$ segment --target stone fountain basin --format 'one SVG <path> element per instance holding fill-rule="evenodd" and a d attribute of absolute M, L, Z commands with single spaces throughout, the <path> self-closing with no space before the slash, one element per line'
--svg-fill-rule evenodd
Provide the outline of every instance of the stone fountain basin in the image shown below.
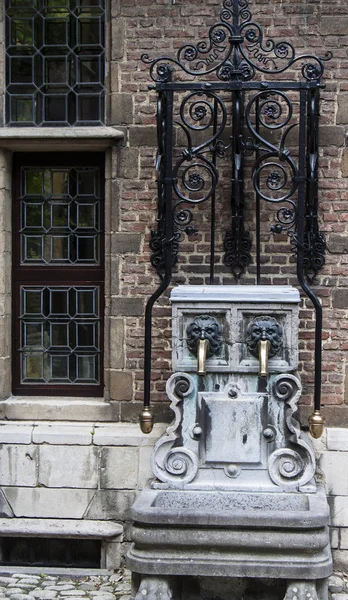
<path fill-rule="evenodd" d="M 236 526 L 302 528 L 317 528 L 328 524 L 329 511 L 324 491 L 320 486 L 317 492 L 312 494 L 293 492 L 270 492 L 218 491 L 184 490 L 169 489 L 165 490 L 154 490 L 147 487 L 139 496 L 131 509 L 132 517 L 135 522 L 170 525 L 179 525 Z"/>

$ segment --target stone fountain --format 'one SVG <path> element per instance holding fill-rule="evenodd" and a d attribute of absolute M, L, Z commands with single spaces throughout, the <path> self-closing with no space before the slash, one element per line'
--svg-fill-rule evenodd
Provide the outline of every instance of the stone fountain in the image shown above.
<path fill-rule="evenodd" d="M 315 481 L 315 456 L 311 441 L 300 429 L 296 414 L 302 386 L 298 374 L 298 316 L 299 292 L 296 288 L 281 286 L 212 286 L 178 286 L 171 293 L 173 333 L 173 374 L 167 382 L 167 393 L 175 419 L 155 446 L 152 457 L 153 479 L 139 496 L 132 508 L 133 542 L 128 554 L 128 565 L 133 573 L 133 584 L 136 600 L 147 598 L 159 600 L 202 598 L 208 600 L 244 599 L 327 600 L 327 577 L 333 572 L 328 532 L 329 512 L 324 490 Z"/>
<path fill-rule="evenodd" d="M 133 543 L 128 554 L 136 600 L 196 600 L 327 600 L 327 578 L 332 570 L 328 528 L 329 512 L 324 490 L 315 482 L 315 454 L 309 438 L 301 430 L 295 415 L 302 390 L 298 372 L 298 290 L 288 286 L 262 286 L 264 250 L 270 237 L 260 230 L 270 222 L 265 203 L 276 208 L 276 222 L 269 227 L 275 244 L 278 234 L 287 234 L 292 259 L 296 264 L 297 283 L 314 308 L 314 411 L 309 420 L 309 430 L 316 439 L 323 433 L 324 420 L 320 413 L 321 390 L 322 306 L 311 285 L 325 261 L 325 239 L 319 228 L 318 212 L 319 150 L 318 139 L 320 92 L 326 62 L 332 55 L 298 54 L 291 41 L 269 40 L 253 17 L 248 0 L 223 0 L 219 18 L 204 41 L 186 40 L 173 56 L 142 55 L 157 95 L 157 179 L 158 199 L 156 225 L 150 234 L 151 262 L 161 281 L 147 303 L 145 314 L 144 407 L 139 420 L 143 433 L 150 433 L 153 423 L 151 408 L 151 354 L 152 310 L 155 302 L 172 283 L 172 267 L 179 262 L 179 242 L 200 233 L 204 244 L 193 244 L 189 270 L 194 276 L 198 254 L 209 246 L 203 268 L 209 263 L 209 286 L 178 286 L 172 291 L 173 371 L 166 388 L 175 418 L 155 447 L 151 458 L 154 478 L 133 505 Z M 222 266 L 229 268 L 237 284 L 252 263 L 256 286 L 214 284 L 226 280 Z M 279 275 L 285 276 L 290 261 L 284 260 Z"/>

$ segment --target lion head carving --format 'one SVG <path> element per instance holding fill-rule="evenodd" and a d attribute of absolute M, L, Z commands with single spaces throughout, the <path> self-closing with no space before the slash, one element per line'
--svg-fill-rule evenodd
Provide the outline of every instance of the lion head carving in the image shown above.
<path fill-rule="evenodd" d="M 246 343 L 249 350 L 253 355 L 258 355 L 258 344 L 260 340 L 268 340 L 270 343 L 269 356 L 272 357 L 279 353 L 283 345 L 283 331 L 281 325 L 277 322 L 275 318 L 268 316 L 257 316 L 249 324 L 246 330 Z"/>
<path fill-rule="evenodd" d="M 221 332 L 222 334 L 222 327 L 215 318 L 209 315 L 201 315 L 194 318 L 194 320 L 187 326 L 187 345 L 190 351 L 195 354 L 197 353 L 197 347 L 199 339 L 204 339 L 208 340 L 209 344 L 207 356 L 215 355 L 220 350 L 222 343 Z"/>

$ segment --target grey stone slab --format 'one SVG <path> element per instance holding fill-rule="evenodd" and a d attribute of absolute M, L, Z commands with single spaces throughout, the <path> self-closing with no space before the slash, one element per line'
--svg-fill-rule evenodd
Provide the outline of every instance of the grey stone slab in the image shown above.
<path fill-rule="evenodd" d="M 86 447 L 82 446 L 66 446 L 42 445 L 40 448 L 40 457 L 38 479 L 40 484 L 44 485 L 51 488 L 97 488 L 98 484 L 98 449 L 91 446 Z"/>
<path fill-rule="evenodd" d="M 96 423 L 93 438 L 93 444 L 101 446 L 118 446 L 153 447 L 160 436 L 164 433 L 166 426 L 164 423 L 156 423 L 151 433 L 147 435 L 145 435 L 141 432 L 138 424 L 128 423 L 124 423 L 102 424 Z"/>
<path fill-rule="evenodd" d="M 297 289 L 289 286 L 230 286 L 226 285 L 222 286 L 209 286 L 181 285 L 176 287 L 172 290 L 170 298 L 172 302 L 196 302 L 200 301 L 205 302 L 254 302 L 258 304 L 262 302 L 299 303 L 300 299 L 299 293 Z"/>
<path fill-rule="evenodd" d="M 46 444 L 67 445 L 88 445 L 92 443 L 93 427 L 92 423 L 88 424 L 88 423 L 71 424 L 64 422 L 58 422 L 52 423 L 36 423 L 33 432 L 33 442 L 37 444 L 48 443 Z"/>
<path fill-rule="evenodd" d="M 138 448 L 122 446 L 124 447 L 104 447 L 101 452 L 100 489 L 135 489 L 137 485 L 138 471 Z"/>
<path fill-rule="evenodd" d="M 119 420 L 119 408 L 117 404 L 108 402 L 103 399 L 90 399 L 92 398 L 68 400 L 60 397 L 54 398 L 46 398 L 42 397 L 31 400 L 20 396 L 15 398 L 11 397 L 4 401 L 0 402 L 0 418 L 13 420 L 25 420 L 30 421 L 34 420 L 55 421 L 59 419 L 60 421 L 65 420 L 70 422 L 99 421 L 114 422 Z"/>
<path fill-rule="evenodd" d="M 335 428 L 329 427 L 331 428 L 327 428 L 327 449 L 333 451 L 348 452 L 348 429 L 344 428 L 338 428 L 340 427 Z M 338 454 L 334 454 L 331 456 L 335 457 L 339 456 Z"/>
<path fill-rule="evenodd" d="M 37 482 L 38 449 L 33 444 L 27 445 L 21 445 L 5 444 L 0 447 L 0 485 L 10 486 L 8 485 L 31 486 L 35 486 Z"/>
<path fill-rule="evenodd" d="M 122 535 L 123 531 L 123 526 L 117 523 L 98 520 L 51 519 L 47 518 L 43 519 L 37 518 L 30 519 L 26 518 L 18 518 L 6 519 L 0 519 L 0 531 L 2 536 L 9 537 L 53 537 L 105 539 L 112 538 Z M 41 578 L 29 578 L 24 574 L 20 576 L 17 576 L 15 585 L 29 585 L 29 583 L 36 584 Z M 50 582 L 44 581 L 44 585 L 51 585 L 55 578 L 51 578 Z M 11 583 L 15 580 L 11 578 Z"/>
<path fill-rule="evenodd" d="M 8 444 L 10 443 L 18 445 L 19 444 L 30 444 L 32 440 L 31 438 L 33 429 L 33 425 L 24 423 L 18 424 L 10 424 L 6 423 L 0 425 L 0 444 Z"/>
<path fill-rule="evenodd" d="M 82 518 L 94 495 L 95 491 L 86 489 L 62 489 L 30 488 L 7 487 L 4 491 L 5 496 L 11 507 L 16 517 L 54 518 L 71 519 L 80 519 Z"/>
<path fill-rule="evenodd" d="M 84 519 L 101 519 L 112 520 L 112 519 L 120 521 L 129 520 L 130 512 L 130 508 L 135 499 L 135 492 L 123 490 L 119 491 L 115 490 L 98 490 L 93 497 L 93 498 L 84 515 Z"/>

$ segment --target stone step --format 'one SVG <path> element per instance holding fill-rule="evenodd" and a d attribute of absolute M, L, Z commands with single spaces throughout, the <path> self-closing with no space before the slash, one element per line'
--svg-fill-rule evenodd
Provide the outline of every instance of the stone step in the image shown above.
<path fill-rule="evenodd" d="M 123 526 L 117 523 L 110 521 L 92 520 L 54 519 L 14 518 L 2 518 L 0 521 L 0 536 L 5 537 L 44 537 L 49 538 L 53 537 L 104 539 L 108 539 L 118 537 L 123 534 Z"/>

